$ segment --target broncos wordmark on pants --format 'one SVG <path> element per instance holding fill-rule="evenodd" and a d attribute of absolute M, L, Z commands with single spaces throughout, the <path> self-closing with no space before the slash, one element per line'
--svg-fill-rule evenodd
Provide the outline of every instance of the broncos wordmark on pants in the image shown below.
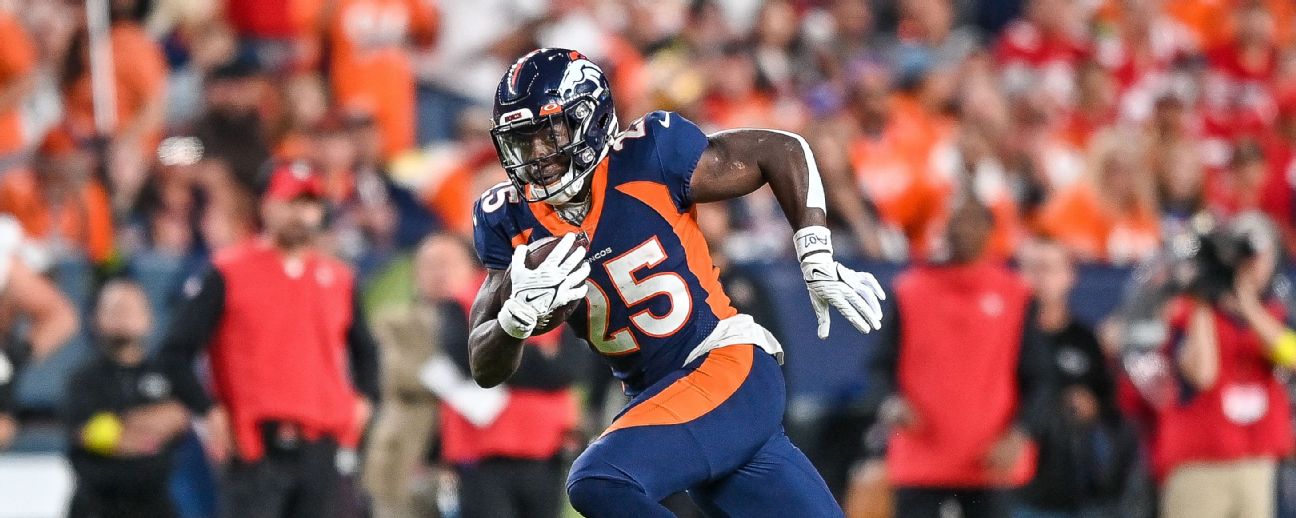
<path fill-rule="evenodd" d="M 567 483 L 573 505 L 586 516 L 670 516 L 657 500 L 685 489 L 713 516 L 841 516 L 841 512 L 819 475 L 783 433 L 784 383 L 774 354 L 781 354 L 777 341 L 745 315 L 738 314 L 723 291 L 696 218 L 689 191 L 692 172 L 708 142 L 706 136 L 691 122 L 673 113 L 657 111 L 634 122 L 613 140 L 610 152 L 591 175 L 591 209 L 579 226 L 566 222 L 546 203 L 526 203 L 511 183 L 501 183 L 484 193 L 474 208 L 476 250 L 483 264 L 492 269 L 508 269 L 513 248 L 546 237 L 581 231 L 589 238 L 589 294 L 567 322 L 607 359 L 633 400 L 607 431 L 576 461 Z"/>

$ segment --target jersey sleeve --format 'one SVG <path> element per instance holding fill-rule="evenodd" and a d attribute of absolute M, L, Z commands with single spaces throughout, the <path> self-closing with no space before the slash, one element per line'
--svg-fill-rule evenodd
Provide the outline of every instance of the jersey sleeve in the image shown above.
<path fill-rule="evenodd" d="M 474 247 L 479 261 L 485 268 L 503 270 L 509 267 L 513 251 L 511 241 L 506 231 L 503 227 L 502 207 L 488 213 L 482 204 L 486 203 L 487 197 L 475 201 L 473 208 L 473 217 Z"/>
<path fill-rule="evenodd" d="M 692 204 L 690 186 L 693 173 L 703 152 L 708 144 L 707 136 L 692 122 L 676 113 L 664 111 L 655 111 L 644 117 L 643 122 L 652 140 L 654 153 L 658 161 L 663 183 L 667 188 L 680 211 L 686 211 Z"/>

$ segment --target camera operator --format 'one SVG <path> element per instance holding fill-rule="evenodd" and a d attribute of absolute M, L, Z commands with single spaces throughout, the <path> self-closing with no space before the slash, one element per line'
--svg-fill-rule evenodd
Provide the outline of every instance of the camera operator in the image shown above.
<path fill-rule="evenodd" d="M 1262 518 L 1275 516 L 1275 476 L 1278 459 L 1292 451 L 1293 438 L 1288 397 L 1274 370 L 1296 368 L 1296 332 L 1284 324 L 1287 307 L 1273 291 L 1278 254 L 1276 235 L 1271 224 L 1258 214 L 1240 217 L 1222 231 L 1201 235 L 1201 271 L 1185 292 L 1170 302 L 1169 341 L 1165 344 L 1167 359 L 1174 367 L 1175 396 L 1157 407 L 1153 454 L 1155 471 L 1162 483 L 1161 515 L 1179 518 L 1208 518 L 1236 516 Z"/>

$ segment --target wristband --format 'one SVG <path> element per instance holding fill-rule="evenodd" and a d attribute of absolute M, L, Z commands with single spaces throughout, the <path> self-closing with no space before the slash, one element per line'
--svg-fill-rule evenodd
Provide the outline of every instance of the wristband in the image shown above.
<path fill-rule="evenodd" d="M 539 318 L 529 306 L 517 302 L 511 298 L 504 302 L 497 316 L 497 322 L 507 335 L 520 340 L 530 337 L 538 322 Z"/>
<path fill-rule="evenodd" d="M 818 225 L 805 227 L 797 231 L 793 237 L 795 251 L 798 261 L 805 261 L 806 257 L 825 252 L 831 257 L 833 250 L 829 228 Z"/>
<path fill-rule="evenodd" d="M 1285 329 L 1278 339 L 1271 345 L 1270 356 L 1273 362 L 1277 365 L 1290 368 L 1296 366 L 1296 332 L 1291 329 Z"/>

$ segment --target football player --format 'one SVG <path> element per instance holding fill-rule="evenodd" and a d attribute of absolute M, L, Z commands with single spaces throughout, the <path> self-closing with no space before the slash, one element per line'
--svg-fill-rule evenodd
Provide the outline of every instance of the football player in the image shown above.
<path fill-rule="evenodd" d="M 863 333 L 879 327 L 883 291 L 872 275 L 847 269 L 834 260 L 820 175 L 804 138 L 777 130 L 737 129 L 706 135 L 693 123 L 673 112 L 655 111 L 619 130 L 609 84 L 599 67 L 577 51 L 551 48 L 533 51 L 511 65 L 495 94 L 493 139 L 509 180 L 486 191 L 474 206 L 475 247 L 489 274 L 472 308 L 471 363 L 473 377 L 483 386 L 499 385 L 520 365 L 523 343 L 551 313 L 573 302 L 579 303 L 567 322 L 608 360 L 632 401 L 575 462 L 566 484 L 572 506 L 588 517 L 672 516 L 658 500 L 685 489 L 704 510 L 716 516 L 842 516 L 822 478 L 782 431 L 786 390 L 780 369 L 782 346 L 763 328 L 734 309 L 722 288 L 695 218 L 695 205 L 740 197 L 768 184 L 796 232 L 793 243 L 817 318 L 820 339 L 828 336 L 830 305 Z M 549 236 L 561 238 L 545 260 L 533 268 L 526 267 L 528 244 Z M 576 245 L 578 233 L 589 247 Z"/>

